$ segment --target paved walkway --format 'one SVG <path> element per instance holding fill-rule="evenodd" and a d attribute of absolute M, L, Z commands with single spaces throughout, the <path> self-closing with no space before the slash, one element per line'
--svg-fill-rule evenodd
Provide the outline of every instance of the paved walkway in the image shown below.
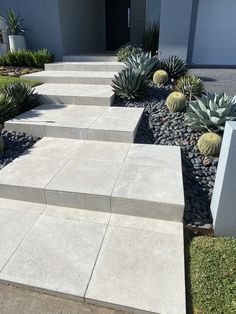
<path fill-rule="evenodd" d="M 134 139 L 142 113 L 142 109 L 109 107 L 115 97 L 107 81 L 123 65 L 114 61 L 112 56 L 106 63 L 103 56 L 82 57 L 80 63 L 74 55 L 73 62 L 48 65 L 51 72 L 53 67 L 57 73 L 42 72 L 35 75 L 44 82 L 50 77 L 50 81 L 36 88 L 45 104 L 6 123 L 6 127 L 12 130 L 27 132 L 44 138 L 34 146 L 0 172 L 0 289 L 4 290 L 6 298 L 0 300 L 3 313 L 11 314 L 17 306 L 17 300 L 9 301 L 12 297 L 19 296 L 22 301 L 17 314 L 46 313 L 48 304 L 62 312 L 68 304 L 67 314 L 75 314 L 75 303 L 66 300 L 74 300 L 79 313 L 140 313 L 185 314 L 185 291 L 183 225 L 184 197 L 180 148 L 174 147 L 133 144 Z M 60 300 L 56 308 L 56 299 L 43 294 L 58 296 Z M 21 288 L 39 292 L 38 296 L 31 292 L 25 291 Z M 15 287 L 5 287 L 1 284 L 9 284 Z M 27 295 L 36 301 L 26 300 Z M 84 71 L 85 82 L 81 85 Z M 74 71 L 70 78 L 68 71 Z M 77 78 L 73 85 L 72 78 Z"/>
<path fill-rule="evenodd" d="M 189 73 L 194 74 L 200 77 L 204 80 L 206 87 L 207 91 L 212 92 L 220 93 L 224 92 L 232 96 L 236 95 L 236 69 L 191 69 Z"/>

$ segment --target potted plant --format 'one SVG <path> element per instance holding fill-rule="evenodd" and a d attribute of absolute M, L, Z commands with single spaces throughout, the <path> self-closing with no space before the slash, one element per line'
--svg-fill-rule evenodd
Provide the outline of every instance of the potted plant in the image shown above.
<path fill-rule="evenodd" d="M 20 17 L 20 15 L 16 15 L 13 9 L 10 9 L 7 14 L 6 20 L 7 28 L 6 26 L 9 35 L 9 39 L 10 51 L 15 51 L 19 50 L 26 49 L 26 43 L 23 34 L 26 31 L 23 27 L 23 20 L 25 20 Z"/>

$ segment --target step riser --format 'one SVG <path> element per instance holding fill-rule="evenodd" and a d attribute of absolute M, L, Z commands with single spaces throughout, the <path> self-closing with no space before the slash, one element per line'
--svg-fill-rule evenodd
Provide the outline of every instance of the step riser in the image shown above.
<path fill-rule="evenodd" d="M 105 65 L 107 66 L 96 64 L 85 65 L 81 64 L 66 64 L 62 65 L 56 64 L 46 64 L 45 66 L 45 70 L 48 71 L 89 71 L 94 72 L 92 71 L 98 72 L 100 71 L 105 72 L 103 71 L 110 72 L 118 72 L 125 68 L 125 65 Z"/>
<path fill-rule="evenodd" d="M 44 76 L 30 76 L 32 77 L 27 77 L 27 79 L 39 81 L 43 83 L 47 83 L 64 84 L 82 84 L 101 85 L 110 85 L 112 84 L 112 80 L 111 78 L 93 77 L 58 77 L 54 76 L 50 77 Z"/>
<path fill-rule="evenodd" d="M 64 56 L 63 59 L 64 62 L 116 62 L 118 61 L 116 56 L 97 56 L 82 55 L 78 56 Z"/>
<path fill-rule="evenodd" d="M 105 130 L 89 129 L 83 128 L 79 129 L 75 127 L 68 127 L 52 126 L 54 125 L 44 127 L 39 125 L 27 123 L 27 124 L 16 123 L 9 121 L 5 123 L 5 129 L 12 132 L 24 133 L 32 135 L 32 136 L 42 138 L 46 136 L 47 137 L 61 138 L 70 139 L 102 141 L 110 142 L 114 142 L 133 143 L 135 138 L 136 132 L 129 132 L 123 131 L 123 132 L 112 130 Z"/>
<path fill-rule="evenodd" d="M 71 192 L 61 191 L 55 191 L 53 190 L 19 186 L 6 185 L 0 184 L 0 197 L 3 198 L 22 201 L 45 204 L 56 206 L 78 209 L 93 210 L 103 212 L 127 215 L 172 221 L 178 222 L 182 222 L 184 209 L 184 206 L 178 205 L 160 204 L 147 201 L 127 199 L 123 200 L 114 196 L 110 196 Z"/>
<path fill-rule="evenodd" d="M 44 95 L 40 94 L 39 99 L 40 104 L 65 104 L 78 105 L 99 106 L 111 106 L 114 100 L 115 96 L 109 97 L 111 98 L 105 97 L 94 97 L 82 96 L 54 95 Z"/>

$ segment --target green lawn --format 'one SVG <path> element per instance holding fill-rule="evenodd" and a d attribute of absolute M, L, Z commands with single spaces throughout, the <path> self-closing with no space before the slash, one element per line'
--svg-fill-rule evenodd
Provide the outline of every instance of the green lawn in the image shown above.
<path fill-rule="evenodd" d="M 17 82 L 24 82 L 32 86 L 32 87 L 42 84 L 41 82 L 31 80 L 27 80 L 16 77 L 0 76 L 0 88 L 7 84 Z"/>
<path fill-rule="evenodd" d="M 207 236 L 192 236 L 188 231 L 185 238 L 186 256 L 187 289 L 188 309 L 188 314 L 236 314 L 236 239 L 228 238 L 218 238 Z"/>

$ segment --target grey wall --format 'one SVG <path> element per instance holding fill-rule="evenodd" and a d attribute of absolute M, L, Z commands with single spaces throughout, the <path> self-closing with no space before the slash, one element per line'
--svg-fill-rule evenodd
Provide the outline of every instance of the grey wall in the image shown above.
<path fill-rule="evenodd" d="M 161 5 L 160 34 L 159 49 L 161 52 L 161 56 L 165 58 L 171 55 L 176 55 L 180 56 L 185 59 L 187 59 L 189 42 L 190 28 L 191 24 L 192 6 L 192 0 L 165 0 L 161 2 Z"/>
<path fill-rule="evenodd" d="M 59 5 L 61 25 L 63 46 L 63 50 L 64 54 L 73 54 L 104 51 L 105 49 L 105 0 L 59 0 Z"/>
<path fill-rule="evenodd" d="M 160 18 L 161 8 L 161 0 L 146 0 L 146 16 L 147 16 L 146 21 L 146 25 L 147 27 L 150 23 L 157 22 L 158 22 Z"/>
<path fill-rule="evenodd" d="M 131 0 L 131 30 L 130 28 L 131 36 L 131 43 L 134 44 L 139 45 L 142 41 L 143 34 L 145 30 L 146 16 L 146 0 Z"/>
<path fill-rule="evenodd" d="M 0 2 L 0 15 L 5 15 L 9 8 L 13 8 L 16 12 L 21 14 L 21 16 L 25 19 L 24 23 L 25 27 L 29 29 L 25 34 L 28 47 L 30 49 L 48 48 L 49 49 L 56 54 L 57 58 L 61 58 L 63 53 L 62 41 L 61 34 L 59 17 L 58 4 L 58 0 L 42 0 L 38 1 L 32 0 L 5 0 Z"/>

